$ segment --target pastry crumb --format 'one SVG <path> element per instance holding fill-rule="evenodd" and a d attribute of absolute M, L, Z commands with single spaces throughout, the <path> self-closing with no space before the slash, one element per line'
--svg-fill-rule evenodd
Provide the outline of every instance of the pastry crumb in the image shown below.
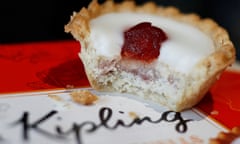
<path fill-rule="evenodd" d="M 229 144 L 235 140 L 235 139 L 240 137 L 240 126 L 238 127 L 236 127 L 232 128 L 232 130 L 228 132 L 219 132 L 216 138 L 213 138 L 209 140 L 209 144 Z"/>
<path fill-rule="evenodd" d="M 139 116 L 134 112 L 130 112 L 128 113 L 130 117 L 134 119 L 139 118 Z"/>
<path fill-rule="evenodd" d="M 74 85 L 66 85 L 66 89 L 71 89 L 75 88 Z"/>
<path fill-rule="evenodd" d="M 98 101 L 98 97 L 89 91 L 87 90 L 76 90 L 78 91 L 74 91 L 70 93 L 70 95 L 73 101 L 77 102 L 77 103 L 85 105 L 89 105 L 93 104 L 97 99 Z"/>
<path fill-rule="evenodd" d="M 218 115 L 219 113 L 219 111 L 215 110 L 213 110 L 213 112 L 212 110 L 210 114 L 213 115 Z"/>
<path fill-rule="evenodd" d="M 60 96 L 51 94 L 48 94 L 48 97 L 54 100 L 58 101 L 62 101 L 62 98 Z"/>

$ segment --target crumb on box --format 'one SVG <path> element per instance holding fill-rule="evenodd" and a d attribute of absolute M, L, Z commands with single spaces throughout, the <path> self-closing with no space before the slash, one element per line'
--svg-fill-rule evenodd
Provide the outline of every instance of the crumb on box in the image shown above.
<path fill-rule="evenodd" d="M 74 89 L 75 88 L 74 85 L 68 85 L 70 84 L 66 85 L 66 89 Z"/>
<path fill-rule="evenodd" d="M 54 100 L 58 101 L 62 101 L 62 98 L 60 96 L 51 94 L 48 94 L 48 97 Z"/>
<path fill-rule="evenodd" d="M 134 112 L 130 112 L 128 113 L 130 117 L 134 119 L 139 118 L 139 116 Z"/>
<path fill-rule="evenodd" d="M 213 138 L 209 140 L 209 144 L 229 144 L 237 138 L 239 138 L 240 136 L 240 127 L 237 127 L 237 126 L 233 128 L 228 132 L 222 132 L 224 131 L 219 132 L 216 138 Z"/>
<path fill-rule="evenodd" d="M 93 104 L 97 99 L 98 101 L 98 97 L 89 91 L 87 90 L 78 90 L 71 92 L 70 95 L 73 101 L 77 102 L 77 103 L 85 105 L 89 105 Z"/>
<path fill-rule="evenodd" d="M 212 110 L 210 114 L 213 115 L 218 115 L 219 113 L 219 111 L 215 110 L 213 110 L 213 112 Z"/>

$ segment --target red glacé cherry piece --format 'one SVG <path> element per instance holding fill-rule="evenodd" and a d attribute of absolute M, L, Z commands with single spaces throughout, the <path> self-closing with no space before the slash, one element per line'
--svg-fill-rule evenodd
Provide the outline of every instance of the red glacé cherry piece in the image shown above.
<path fill-rule="evenodd" d="M 160 52 L 161 43 L 165 41 L 167 38 L 166 34 L 160 28 L 152 26 L 151 23 L 147 22 L 143 22 L 143 23 L 138 24 L 135 26 L 124 32 L 124 42 L 123 46 L 121 50 L 121 56 L 124 58 L 139 60 L 147 62 L 151 62 L 159 56 Z"/>

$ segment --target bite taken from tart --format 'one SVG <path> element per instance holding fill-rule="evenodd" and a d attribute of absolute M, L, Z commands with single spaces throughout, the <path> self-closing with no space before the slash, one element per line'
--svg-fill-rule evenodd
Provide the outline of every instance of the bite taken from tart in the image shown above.
<path fill-rule="evenodd" d="M 87 8 L 83 8 L 78 12 L 74 12 L 69 22 L 65 27 L 65 31 L 71 33 L 76 40 L 80 42 L 81 46 L 81 50 L 79 56 L 83 63 L 90 83 L 93 88 L 100 91 L 129 93 L 160 104 L 166 106 L 170 109 L 176 111 L 181 111 L 192 107 L 197 104 L 216 81 L 224 70 L 235 61 L 235 49 L 230 39 L 226 30 L 210 19 L 203 19 L 195 14 L 187 14 L 181 13 L 176 7 L 165 7 L 157 5 L 151 1 L 141 5 L 137 5 L 134 1 L 125 1 L 118 3 L 111 1 L 106 1 L 100 5 L 96 0 L 93 0 Z"/>

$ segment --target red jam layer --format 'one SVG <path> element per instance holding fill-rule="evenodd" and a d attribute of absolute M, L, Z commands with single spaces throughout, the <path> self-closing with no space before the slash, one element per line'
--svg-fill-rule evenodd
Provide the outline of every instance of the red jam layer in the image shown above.
<path fill-rule="evenodd" d="M 136 25 L 124 32 L 124 42 L 123 46 L 121 50 L 121 56 L 124 58 L 139 60 L 146 62 L 151 62 L 155 59 L 157 59 L 160 54 L 160 51 L 161 43 L 168 39 L 167 38 L 167 37 L 163 30 L 159 28 L 154 26 L 149 22 L 144 22 Z"/>

